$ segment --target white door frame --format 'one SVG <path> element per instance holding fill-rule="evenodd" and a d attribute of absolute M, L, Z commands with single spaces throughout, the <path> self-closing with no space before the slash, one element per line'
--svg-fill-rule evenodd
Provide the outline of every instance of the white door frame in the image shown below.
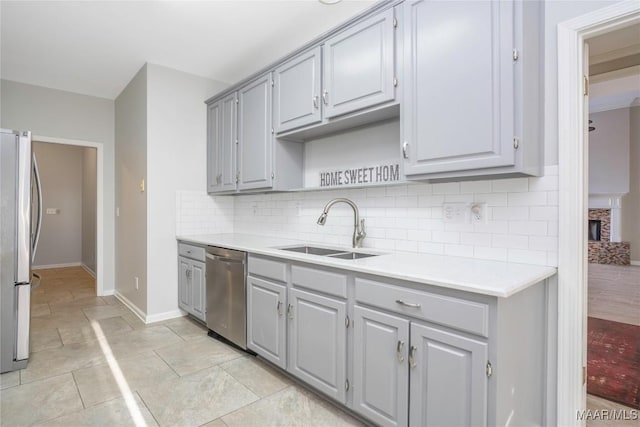
<path fill-rule="evenodd" d="M 98 296 L 105 295 L 104 290 L 104 258 L 105 250 L 104 227 L 104 144 L 88 141 L 49 137 L 37 135 L 32 135 L 32 141 L 39 142 L 85 147 L 97 149 L 96 162 L 96 182 L 97 186 L 96 193 L 96 272 L 96 292 Z"/>
<path fill-rule="evenodd" d="M 586 340 L 582 330 L 586 321 L 587 259 L 588 147 L 584 136 L 583 77 L 583 52 L 585 40 L 640 21 L 640 3 L 633 1 L 624 1 L 558 24 L 558 108 L 559 152 L 559 256 L 558 279 L 558 324 L 557 425 L 568 426 L 585 424 L 577 420 L 577 412 L 586 408 L 586 387 L 583 383 L 582 367 L 586 365 L 585 354 Z"/>

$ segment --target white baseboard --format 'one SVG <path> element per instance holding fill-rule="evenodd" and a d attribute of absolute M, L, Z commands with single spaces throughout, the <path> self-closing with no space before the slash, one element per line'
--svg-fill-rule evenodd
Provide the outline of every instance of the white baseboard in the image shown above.
<path fill-rule="evenodd" d="M 83 269 L 95 279 L 96 277 L 96 273 L 91 269 L 83 263 L 82 262 L 81 266 Z"/>
<path fill-rule="evenodd" d="M 640 266 L 640 261 L 636 261 L 632 260 L 631 262 L 630 260 L 630 264 L 634 266 Z"/>
<path fill-rule="evenodd" d="M 100 295 L 97 296 L 115 296 L 115 290 L 111 289 L 113 290 L 109 290 L 103 291 L 104 292 Z"/>
<path fill-rule="evenodd" d="M 149 316 L 146 316 L 146 323 L 153 323 L 175 318 L 183 317 L 187 314 L 180 310 L 173 310 L 175 311 L 170 311 Z"/>
<path fill-rule="evenodd" d="M 78 262 L 73 263 L 52 264 L 46 265 L 32 265 L 32 270 L 48 269 L 57 268 L 75 267 L 82 266 L 82 263 Z"/>
<path fill-rule="evenodd" d="M 146 314 L 141 310 L 132 302 L 122 294 L 116 290 L 113 294 L 117 299 L 121 302 L 139 318 L 142 322 L 147 323 L 146 318 Z"/>

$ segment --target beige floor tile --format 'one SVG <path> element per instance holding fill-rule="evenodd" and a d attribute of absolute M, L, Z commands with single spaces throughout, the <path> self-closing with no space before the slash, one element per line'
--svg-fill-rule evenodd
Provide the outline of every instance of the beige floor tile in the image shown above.
<path fill-rule="evenodd" d="M 81 310 L 78 309 L 73 311 L 67 311 L 55 312 L 49 315 L 35 317 L 31 319 L 31 329 L 46 329 L 70 327 L 76 327 L 89 324 L 88 320 Z"/>
<path fill-rule="evenodd" d="M 74 298 L 77 299 L 85 298 L 90 297 L 95 297 L 96 293 L 95 289 L 92 288 L 94 287 L 85 287 L 87 288 L 83 288 L 75 289 L 70 291 Z"/>
<path fill-rule="evenodd" d="M 124 314 L 128 314 L 131 312 L 126 308 L 121 306 L 113 305 L 101 305 L 99 306 L 84 308 L 82 310 L 88 319 L 93 320 L 98 320 L 112 317 L 116 317 L 120 316 Z"/>
<path fill-rule="evenodd" d="M 272 368 L 261 362 L 252 356 L 240 358 L 221 364 L 221 367 L 257 395 L 261 397 L 268 396 L 283 389 L 293 384 L 289 380 Z"/>
<path fill-rule="evenodd" d="M 195 339 L 156 349 L 156 353 L 176 371 L 179 375 L 184 376 L 203 369 L 211 367 L 230 360 L 242 357 L 242 353 L 218 341 L 208 337 Z"/>
<path fill-rule="evenodd" d="M 38 352 L 44 350 L 56 348 L 61 347 L 63 344 L 57 329 L 46 329 L 32 328 L 30 332 L 30 352 Z"/>
<path fill-rule="evenodd" d="M 220 418 L 205 424 L 202 426 L 200 427 L 227 427 L 227 426 Z"/>
<path fill-rule="evenodd" d="M 122 398 L 115 399 L 71 414 L 36 424 L 37 426 L 48 427 L 62 426 L 60 427 L 80 426 L 103 427 L 111 427 L 115 426 L 122 427 L 140 427 L 142 421 L 146 426 L 150 427 L 158 425 L 140 398 L 137 393 L 133 393 L 129 402 Z"/>
<path fill-rule="evenodd" d="M 101 296 L 102 299 L 106 304 L 111 305 L 120 305 L 122 304 L 116 297 L 112 295 L 107 295 L 109 296 Z"/>
<path fill-rule="evenodd" d="M 207 330 L 206 326 L 199 323 L 186 316 L 169 320 L 161 323 L 168 327 L 185 340 L 200 338 L 207 335 Z"/>
<path fill-rule="evenodd" d="M 147 387 L 153 387 L 165 381 L 178 377 L 175 373 L 165 362 L 152 352 L 146 352 L 133 357 L 118 359 L 113 369 L 111 364 L 104 364 L 74 371 L 73 373 L 84 404 L 87 407 L 121 397 L 123 392 L 116 379 L 122 379 L 131 392 Z"/>
<path fill-rule="evenodd" d="M 7 372 L 9 373 L 0 374 L 0 389 L 4 389 L 16 386 L 20 384 L 20 375 L 19 371 Z"/>
<path fill-rule="evenodd" d="M 106 305 L 102 298 L 95 296 L 95 291 L 92 295 L 86 296 L 82 298 L 72 299 L 74 300 L 69 301 L 54 303 L 50 303 L 50 308 L 52 313 L 58 312 L 62 312 L 77 311 L 87 308 Z"/>
<path fill-rule="evenodd" d="M 62 347 L 54 349 L 46 350 L 30 354 L 30 358 L 26 369 L 21 371 L 21 380 L 22 384 L 71 372 L 71 371 L 96 365 L 105 362 L 105 357 L 97 341 L 66 345 Z"/>
<path fill-rule="evenodd" d="M 72 294 L 68 291 L 64 290 L 54 291 L 49 292 L 47 291 L 42 294 L 37 294 L 32 296 L 32 302 L 37 304 L 38 303 L 54 303 L 70 301 L 74 299 Z"/>
<path fill-rule="evenodd" d="M 46 315 L 50 315 L 51 311 L 48 303 L 40 303 L 38 304 L 32 304 L 31 309 L 31 317 L 36 317 Z"/>
<path fill-rule="evenodd" d="M 97 339 L 96 332 L 91 321 L 88 325 L 74 328 L 60 328 L 59 331 L 62 341 L 65 345 L 73 343 L 79 343 Z M 112 317 L 95 321 L 100 328 L 99 330 L 106 336 L 111 336 L 132 331 L 134 329 L 121 317 Z"/>
<path fill-rule="evenodd" d="M 258 426 L 262 427 L 271 426 L 360 426 L 360 422 L 328 403 L 310 393 L 295 386 L 292 386 L 221 418 L 230 427 L 239 427 Z"/>
<path fill-rule="evenodd" d="M 50 419 L 84 409 L 71 374 L 66 374 L 25 385 L 25 384 L 0 391 L 0 417 L 3 426 L 24 426 L 31 425 L 39 421 Z"/>
<path fill-rule="evenodd" d="M 134 329 L 143 329 L 151 326 L 144 323 L 139 317 L 134 314 L 130 312 L 126 314 L 123 314 L 121 317 Z"/>
<path fill-rule="evenodd" d="M 138 392 L 155 418 L 163 426 L 198 426 L 216 419 L 223 415 L 255 401 L 259 398 L 218 366 L 177 379 L 164 382 L 153 387 L 145 388 Z"/>
<path fill-rule="evenodd" d="M 163 326 L 154 326 L 136 330 L 129 332 L 106 337 L 109 346 L 113 354 L 117 357 L 128 357 L 135 354 L 152 350 L 166 346 L 185 342 L 169 329 Z"/>

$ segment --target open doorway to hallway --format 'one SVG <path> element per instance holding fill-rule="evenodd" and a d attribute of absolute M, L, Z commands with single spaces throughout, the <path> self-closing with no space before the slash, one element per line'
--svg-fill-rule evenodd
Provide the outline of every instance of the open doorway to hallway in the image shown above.
<path fill-rule="evenodd" d="M 35 141 L 33 151 L 38 163 L 43 192 L 42 209 L 42 231 L 33 265 L 33 269 L 46 269 L 70 267 L 82 267 L 95 278 L 97 270 L 97 152 L 97 148 Z"/>
<path fill-rule="evenodd" d="M 640 308 L 640 23 L 609 32 L 587 40 L 589 47 L 589 134 L 588 142 L 589 158 L 587 234 L 588 243 L 587 378 L 587 408 L 592 409 L 627 410 L 640 408 Z"/>

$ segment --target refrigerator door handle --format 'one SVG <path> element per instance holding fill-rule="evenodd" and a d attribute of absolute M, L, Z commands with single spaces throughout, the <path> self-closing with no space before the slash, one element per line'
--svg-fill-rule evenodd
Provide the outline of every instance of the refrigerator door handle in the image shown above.
<path fill-rule="evenodd" d="M 30 233 L 31 217 L 31 179 L 32 167 L 31 162 L 32 156 L 30 132 L 24 132 L 20 134 L 18 142 L 18 160 L 17 171 L 18 175 L 17 214 L 17 260 L 16 283 L 29 283 L 31 278 L 30 275 L 31 260 L 30 256 L 31 250 L 31 237 Z"/>
<path fill-rule="evenodd" d="M 33 164 L 34 180 L 35 182 L 38 200 L 37 211 L 37 218 L 36 229 L 34 233 L 32 245 L 32 262 L 34 261 L 38 245 L 41 232 L 42 220 L 42 215 L 43 211 L 42 206 L 42 190 L 39 172 L 36 157 L 34 152 L 33 157 Z"/>

